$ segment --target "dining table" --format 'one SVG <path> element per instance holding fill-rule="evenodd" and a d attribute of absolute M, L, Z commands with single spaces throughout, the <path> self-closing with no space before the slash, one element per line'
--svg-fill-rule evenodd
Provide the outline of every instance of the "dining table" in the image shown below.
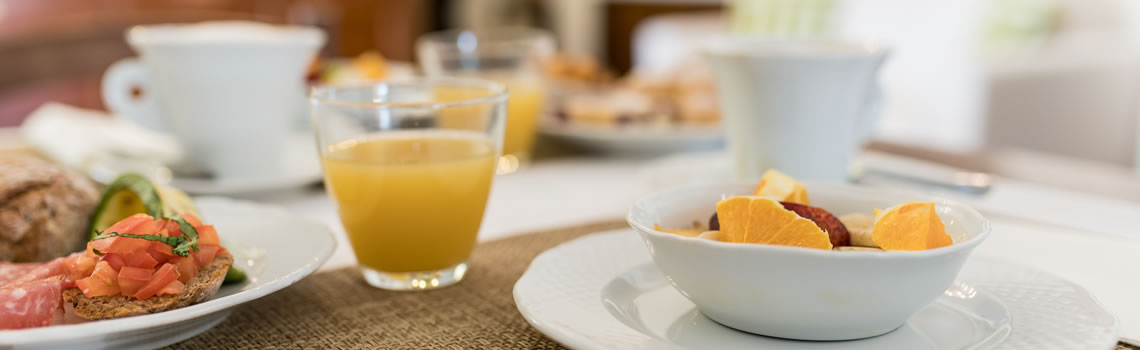
<path fill-rule="evenodd" d="M 928 192 L 972 205 L 991 221 L 993 234 L 975 253 L 1025 265 L 1057 275 L 1087 289 L 1119 319 L 1122 344 L 1136 344 L 1140 337 L 1140 258 L 1140 203 L 1016 180 L 997 176 L 988 191 L 983 194 L 911 186 L 915 191 Z M 728 178 L 724 153 L 714 151 L 667 157 L 606 157 L 575 155 L 537 162 L 512 174 L 500 175 L 495 179 L 479 237 L 484 244 L 514 237 L 584 224 L 612 223 L 605 228 L 621 230 L 627 210 L 639 197 L 663 188 Z M 340 225 L 335 206 L 320 186 L 289 191 L 244 196 L 249 200 L 278 205 L 298 215 L 327 224 L 336 235 L 338 247 L 321 271 L 330 271 L 352 266 L 355 262 L 350 243 Z M 858 157 L 863 163 L 905 171 L 907 167 L 938 167 L 935 163 L 867 150 Z"/>
<path fill-rule="evenodd" d="M 291 344 L 303 347 L 355 348 L 394 347 L 425 348 L 492 348 L 497 347 L 560 348 L 559 344 L 530 328 L 514 308 L 511 287 L 537 253 L 567 241 L 595 232 L 630 231 L 624 219 L 631 205 L 640 197 L 665 188 L 705 182 L 732 181 L 731 169 L 723 150 L 655 157 L 637 156 L 612 157 L 574 153 L 541 159 L 515 172 L 495 177 L 468 278 L 457 286 L 427 293 L 371 292 L 354 269 L 356 259 L 332 201 L 321 184 L 263 193 L 239 193 L 226 196 L 280 207 L 292 214 L 327 225 L 337 240 L 337 248 L 318 271 L 304 281 L 243 307 L 217 328 L 173 347 L 192 349 L 217 347 L 258 348 Z M 1119 349 L 1140 349 L 1140 225 L 1140 203 L 995 175 L 988 189 L 982 193 L 904 183 L 896 186 L 960 201 L 977 209 L 992 223 L 992 236 L 976 249 L 977 254 L 1031 267 L 1061 277 L 1086 289 L 1119 319 Z M 346 323 L 347 331 L 334 332 L 322 322 L 340 323 L 354 303 L 383 303 L 367 309 L 393 313 L 380 321 L 373 315 L 352 315 L 372 322 L 389 322 L 385 334 L 405 336 L 406 340 L 372 340 L 356 328 L 364 327 L 359 323 Z M 865 151 L 856 157 L 863 165 L 893 171 L 921 173 L 922 168 L 947 169 L 944 165 L 877 151 Z M 437 310 L 441 313 L 426 320 L 416 317 L 416 310 Z M 439 334 L 452 333 L 452 339 L 438 347 Z M 304 310 L 292 313 L 274 309 L 283 305 Z M 313 335 L 296 334 L 298 327 L 317 330 Z M 296 305 L 298 300 L 315 301 L 316 305 Z M 283 327 L 280 322 L 295 322 L 303 326 Z M 10 130 L 0 130 L 0 135 L 16 135 Z M 319 301 L 332 294 L 339 300 Z M 360 339 L 361 343 L 345 343 L 345 339 Z M 336 315 L 320 315 L 336 309 Z"/>

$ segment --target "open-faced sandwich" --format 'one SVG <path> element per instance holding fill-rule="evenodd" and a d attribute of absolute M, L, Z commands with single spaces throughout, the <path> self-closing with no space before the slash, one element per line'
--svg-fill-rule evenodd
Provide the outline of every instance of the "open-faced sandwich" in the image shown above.
<path fill-rule="evenodd" d="M 136 214 L 113 225 L 98 235 L 89 243 L 86 251 L 66 258 L 64 264 L 68 273 L 63 281 L 63 300 L 73 307 L 76 315 L 85 319 L 105 319 L 164 311 L 204 301 L 216 293 L 233 261 L 232 255 L 223 247 L 213 226 L 204 224 L 192 214 L 187 213 L 175 218 L 155 218 L 145 214 Z"/>
<path fill-rule="evenodd" d="M 234 257 L 222 246 L 216 228 L 202 221 L 189 197 L 177 190 L 156 185 L 139 175 L 128 174 L 117 179 L 108 186 L 98 204 L 88 211 L 54 212 L 58 220 L 81 220 L 90 223 L 90 229 L 67 230 L 68 237 L 77 236 L 81 243 L 86 238 L 86 250 L 60 257 L 67 252 L 82 249 L 82 245 L 63 252 L 50 261 L 39 263 L 22 263 L 0 262 L 0 330 L 39 327 L 68 322 L 73 319 L 97 320 L 160 312 L 199 303 L 215 295 L 223 282 L 245 279 L 242 272 L 232 268 Z"/>

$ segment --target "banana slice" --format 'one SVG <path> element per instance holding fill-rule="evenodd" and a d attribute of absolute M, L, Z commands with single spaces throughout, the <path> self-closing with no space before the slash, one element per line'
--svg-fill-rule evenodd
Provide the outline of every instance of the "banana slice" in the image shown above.
<path fill-rule="evenodd" d="M 856 213 L 844 215 L 838 218 L 846 227 L 850 236 L 849 244 L 853 246 L 879 248 L 872 239 L 872 232 L 876 218 L 868 214 Z"/>
<path fill-rule="evenodd" d="M 717 241 L 720 240 L 720 231 L 716 230 L 711 230 L 713 231 L 706 231 L 702 233 L 697 236 L 698 238 Z"/>

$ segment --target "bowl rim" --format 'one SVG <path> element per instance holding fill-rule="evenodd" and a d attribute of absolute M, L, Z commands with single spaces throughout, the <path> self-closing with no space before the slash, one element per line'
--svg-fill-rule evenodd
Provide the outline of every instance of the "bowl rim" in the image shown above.
<path fill-rule="evenodd" d="M 965 211 L 967 215 L 975 217 L 980 220 L 981 226 L 980 231 L 964 242 L 956 242 L 949 246 L 916 251 L 890 251 L 886 254 L 876 251 L 842 251 L 814 249 L 780 245 L 731 243 L 679 235 L 655 230 L 652 226 L 647 226 L 634 218 L 634 213 L 638 208 L 647 205 L 646 201 L 680 192 L 698 191 L 712 187 L 733 186 L 754 186 L 754 182 L 718 182 L 679 186 L 653 192 L 638 199 L 628 212 L 626 217 L 627 223 L 641 234 L 643 238 L 666 239 L 713 249 L 723 249 L 739 251 L 753 251 L 759 253 L 772 253 L 797 254 L 835 259 L 919 259 L 952 254 L 964 251 L 969 252 L 989 236 L 992 228 L 988 219 L 975 209 L 958 201 L 914 192 L 895 189 L 860 186 L 851 184 L 808 181 L 802 181 L 807 188 L 831 187 L 859 191 L 872 192 L 880 195 L 911 196 L 921 201 L 933 202 L 937 205 L 948 206 Z"/>

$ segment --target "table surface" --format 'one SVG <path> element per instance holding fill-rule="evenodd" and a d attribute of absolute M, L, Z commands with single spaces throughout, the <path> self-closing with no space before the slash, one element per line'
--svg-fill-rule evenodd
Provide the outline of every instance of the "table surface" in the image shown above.
<path fill-rule="evenodd" d="M 1140 340 L 1140 298 L 1134 297 L 1140 289 L 1140 259 L 1140 232 L 1131 222 L 1140 216 L 1140 204 L 1015 181 L 1000 179 L 986 196 L 948 195 L 978 208 L 992 221 L 994 233 L 988 241 L 979 247 L 977 253 L 1000 257 L 1054 273 L 1084 286 L 1121 319 L 1123 339 Z M 637 198 L 663 185 L 648 180 L 660 164 L 648 160 L 573 158 L 538 163 L 517 173 L 496 177 L 479 240 L 486 241 L 541 229 L 623 217 L 630 206 Z M 252 200 L 280 205 L 302 216 L 325 223 L 336 233 L 338 249 L 322 269 L 327 270 L 354 264 L 355 260 L 332 203 L 322 189 L 311 188 L 245 197 Z"/>
<path fill-rule="evenodd" d="M 1140 217 L 1140 203 L 1003 178 L 999 178 L 990 192 L 980 197 L 950 193 L 939 194 L 974 206 L 991 220 L 994 234 L 978 248 L 977 254 L 996 256 L 1051 272 L 1086 287 L 1121 320 L 1121 337 L 1134 342 L 1140 339 L 1140 298 L 1135 297 L 1140 288 L 1140 231 L 1133 222 Z M 623 217 L 633 202 L 644 194 L 705 175 L 701 166 L 694 166 L 685 174 L 662 173 L 662 161 L 572 157 L 540 162 L 520 172 L 496 177 L 479 238 L 486 241 L 544 229 Z M 333 204 L 321 188 L 307 188 L 256 195 L 245 195 L 244 199 L 279 205 L 297 214 L 327 224 L 337 236 L 338 247 L 322 271 L 352 265 L 355 261 Z M 862 154 L 861 159 L 889 169 L 914 170 L 933 165 L 885 154 Z M 0 146 L 14 142 L 14 137 L 0 137 Z M 13 136 L 11 129 L 0 128 L 0 135 Z"/>

